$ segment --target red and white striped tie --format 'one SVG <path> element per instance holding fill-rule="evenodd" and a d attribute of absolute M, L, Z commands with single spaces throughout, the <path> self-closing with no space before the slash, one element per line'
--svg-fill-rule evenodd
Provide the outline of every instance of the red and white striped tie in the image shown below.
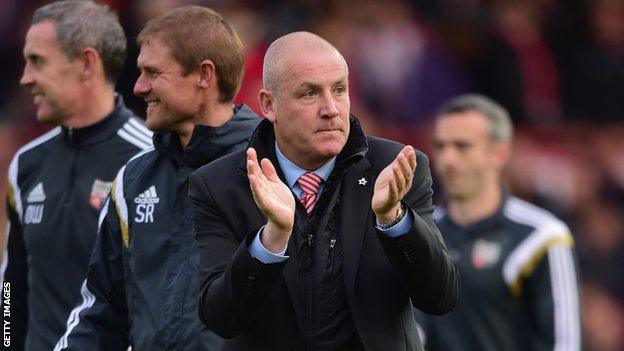
<path fill-rule="evenodd" d="M 311 172 L 307 172 L 300 177 L 297 181 L 303 191 L 303 193 L 300 199 L 301 202 L 304 206 L 308 214 L 310 214 L 316 203 L 318 198 L 317 194 L 319 187 L 323 180 L 323 178 Z"/>

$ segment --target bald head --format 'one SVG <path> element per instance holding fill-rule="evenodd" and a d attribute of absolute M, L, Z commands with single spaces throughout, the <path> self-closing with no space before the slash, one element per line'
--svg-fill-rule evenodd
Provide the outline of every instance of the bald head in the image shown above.
<path fill-rule="evenodd" d="M 308 32 L 295 32 L 283 36 L 274 41 L 269 47 L 264 57 L 263 70 L 263 84 L 265 89 L 276 92 L 280 89 L 281 82 L 288 74 L 288 69 L 293 62 L 300 58 L 302 54 L 323 55 L 335 55 L 347 66 L 345 59 L 335 47 L 326 40 L 315 34 Z"/>

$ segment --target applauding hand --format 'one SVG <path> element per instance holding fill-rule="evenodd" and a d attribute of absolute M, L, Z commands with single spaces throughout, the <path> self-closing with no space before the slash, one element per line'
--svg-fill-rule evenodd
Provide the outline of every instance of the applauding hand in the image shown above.
<path fill-rule="evenodd" d="M 416 168 L 416 155 L 414 150 L 411 146 L 407 146 L 402 149 L 393 162 L 384 169 L 380 174 L 375 183 L 373 196 L 371 206 L 377 218 L 380 223 L 390 223 L 396 218 L 401 205 L 400 202 L 412 186 L 413 175 Z"/>
<path fill-rule="evenodd" d="M 275 168 L 269 160 L 265 158 L 259 164 L 256 152 L 252 147 L 247 150 L 247 171 L 251 189 L 255 203 L 268 219 L 268 222 L 262 234 L 261 241 L 264 247 L 271 252 L 279 252 L 285 247 L 290 237 L 294 223 L 295 209 L 295 199 L 289 187 L 280 180 L 278 176 Z"/>

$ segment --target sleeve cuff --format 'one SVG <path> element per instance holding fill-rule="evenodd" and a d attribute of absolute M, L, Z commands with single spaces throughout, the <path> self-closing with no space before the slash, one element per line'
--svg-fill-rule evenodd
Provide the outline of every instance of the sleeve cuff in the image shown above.
<path fill-rule="evenodd" d="M 393 226 L 389 228 L 385 229 L 375 226 L 376 231 L 385 235 L 392 238 L 396 238 L 409 232 L 413 224 L 413 221 L 411 211 L 408 209 L 406 209 L 406 213 L 400 221 Z"/>
<path fill-rule="evenodd" d="M 252 256 L 257 259 L 261 262 L 267 264 L 282 262 L 289 258 L 289 256 L 286 256 L 285 253 L 287 249 L 287 245 L 280 253 L 275 254 L 269 251 L 263 246 L 261 242 L 260 237 L 264 228 L 263 226 L 258 232 L 254 239 L 250 245 L 249 250 Z"/>

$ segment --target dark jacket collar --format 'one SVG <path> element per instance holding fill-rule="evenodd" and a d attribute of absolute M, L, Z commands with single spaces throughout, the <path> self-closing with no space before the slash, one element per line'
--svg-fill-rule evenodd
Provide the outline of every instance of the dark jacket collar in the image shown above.
<path fill-rule="evenodd" d="M 201 125 L 195 126 L 189 143 L 186 149 L 182 148 L 178 134 L 173 132 L 159 132 L 155 133 L 153 139 L 155 148 L 158 152 L 171 158 L 178 164 L 188 164 L 191 168 L 196 169 L 208 163 L 217 158 L 235 150 L 238 145 L 242 149 L 249 139 L 252 132 L 260 122 L 260 118 L 251 110 L 245 105 L 235 105 L 233 111 L 234 115 L 228 122 L 219 127 L 212 127 Z"/>
<path fill-rule="evenodd" d="M 119 94 L 115 94 L 115 108 L 102 120 L 89 126 L 78 128 L 62 127 L 62 134 L 63 138 L 71 147 L 81 147 L 87 145 L 95 144 L 103 141 L 114 135 L 121 128 L 128 118 L 135 115 L 130 110 L 126 108 L 121 95 Z"/>
<path fill-rule="evenodd" d="M 359 122 L 355 116 L 350 115 L 350 131 L 345 146 L 337 156 L 336 164 L 328 180 L 329 183 L 342 176 L 351 166 L 356 164 L 363 159 L 368 150 L 368 142 Z M 272 123 L 264 118 L 254 132 L 248 147 L 252 147 L 256 150 L 259 160 L 266 158 L 270 159 L 274 165 L 277 165 L 277 158 L 275 152 L 275 135 Z M 239 165 L 239 173 L 246 176 L 246 157 L 242 161 Z M 279 175 L 282 180 L 285 179 L 280 169 L 276 166 Z"/>

